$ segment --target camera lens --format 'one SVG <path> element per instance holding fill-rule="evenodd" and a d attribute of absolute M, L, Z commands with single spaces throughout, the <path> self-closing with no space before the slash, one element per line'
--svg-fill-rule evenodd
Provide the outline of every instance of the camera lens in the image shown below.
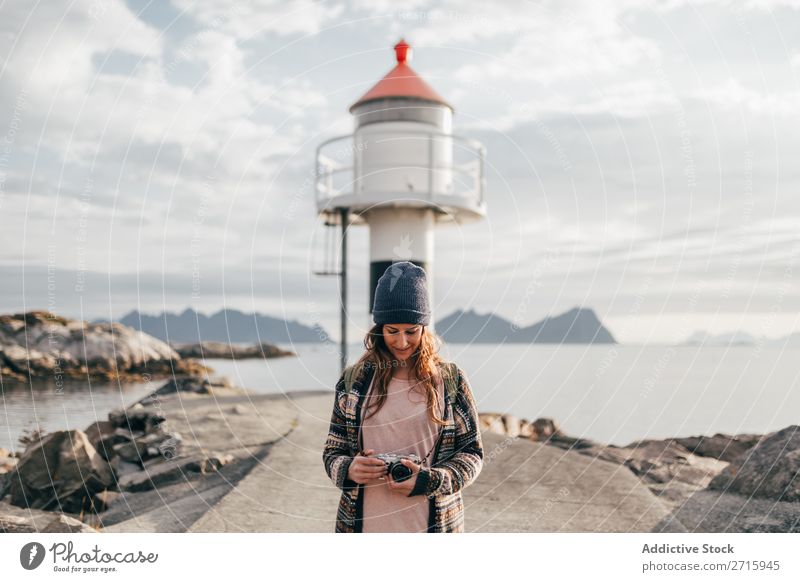
<path fill-rule="evenodd" d="M 393 463 L 390 469 L 390 473 L 394 481 L 399 482 L 405 481 L 411 477 L 412 473 L 411 469 L 400 463 Z"/>

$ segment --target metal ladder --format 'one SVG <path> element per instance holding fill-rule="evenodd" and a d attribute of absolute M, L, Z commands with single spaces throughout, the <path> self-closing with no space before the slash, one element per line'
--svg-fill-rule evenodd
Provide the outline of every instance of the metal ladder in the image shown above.
<path fill-rule="evenodd" d="M 347 240 L 347 231 L 349 224 L 349 208 L 338 208 L 338 220 L 328 217 L 324 222 L 326 233 L 323 245 L 323 261 L 322 268 L 312 272 L 315 276 L 338 276 L 340 280 L 340 369 L 342 373 L 347 365 Z M 341 231 L 339 239 L 340 247 L 339 253 L 340 265 L 336 271 L 336 254 L 335 227 L 341 225 Z"/>

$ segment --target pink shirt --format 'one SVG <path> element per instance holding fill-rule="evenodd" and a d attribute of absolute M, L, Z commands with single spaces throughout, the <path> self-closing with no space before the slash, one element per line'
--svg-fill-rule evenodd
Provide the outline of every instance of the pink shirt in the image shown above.
<path fill-rule="evenodd" d="M 434 447 L 439 435 L 440 427 L 428 419 L 426 394 L 420 392 L 421 387 L 412 385 L 411 381 L 392 378 L 387 388 L 387 398 L 379 411 L 365 420 L 367 404 L 371 402 L 375 374 L 362 407 L 362 445 L 364 449 L 374 449 L 376 454 L 388 452 L 401 453 L 413 453 L 422 459 Z M 424 495 L 409 497 L 407 492 L 392 491 L 384 480 L 378 484 L 365 485 L 363 489 L 363 532 L 426 532 L 429 515 L 429 499 Z M 443 384 L 439 383 L 440 419 L 443 412 Z"/>

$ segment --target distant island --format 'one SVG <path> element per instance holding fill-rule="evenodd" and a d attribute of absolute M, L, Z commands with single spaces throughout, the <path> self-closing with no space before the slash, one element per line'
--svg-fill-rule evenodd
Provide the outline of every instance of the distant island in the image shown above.
<path fill-rule="evenodd" d="M 180 343 L 222 342 L 227 343 L 324 343 L 334 341 L 322 327 L 316 324 L 311 326 L 258 313 L 246 313 L 233 309 L 225 309 L 208 316 L 188 308 L 179 314 L 165 312 L 159 315 L 148 315 L 133 310 L 118 322 L 174 345 Z M 601 323 L 593 310 L 588 308 L 574 308 L 562 314 L 547 318 L 528 326 L 515 326 L 512 322 L 494 314 L 478 314 L 473 309 L 456 311 L 435 323 L 436 333 L 449 343 L 470 343 L 491 344 L 502 343 L 617 344 L 615 338 Z"/>
<path fill-rule="evenodd" d="M 482 343 L 489 344 L 508 343 L 613 344 L 617 343 L 613 336 L 601 323 L 592 309 L 586 308 L 574 308 L 562 314 L 547 318 L 526 327 L 515 326 L 512 322 L 493 314 L 479 314 L 471 309 L 467 311 L 459 310 L 436 322 L 436 331 L 447 343 Z"/>
<path fill-rule="evenodd" d="M 695 332 L 679 345 L 702 346 L 751 346 L 757 344 L 757 339 L 750 334 L 745 332 L 736 332 L 717 334 L 713 334 L 699 330 Z"/>
<path fill-rule="evenodd" d="M 697 330 L 685 340 L 675 345 L 682 346 L 703 346 L 722 347 L 745 346 L 756 346 L 761 345 L 773 347 L 785 347 L 789 348 L 800 347 L 800 333 L 796 332 L 774 339 L 770 339 L 764 336 L 756 337 L 746 332 L 738 331 L 716 334 L 712 334 L 706 331 L 701 330 Z"/>
<path fill-rule="evenodd" d="M 133 310 L 118 321 L 129 327 L 140 330 L 149 335 L 171 343 L 180 343 L 195 344 L 209 341 L 229 343 L 271 344 L 324 343 L 331 341 L 327 332 L 319 325 L 307 326 L 294 320 L 290 321 L 257 313 L 246 313 L 233 309 L 223 309 L 209 316 L 188 308 L 179 314 L 165 312 L 159 315 L 149 315 Z"/>

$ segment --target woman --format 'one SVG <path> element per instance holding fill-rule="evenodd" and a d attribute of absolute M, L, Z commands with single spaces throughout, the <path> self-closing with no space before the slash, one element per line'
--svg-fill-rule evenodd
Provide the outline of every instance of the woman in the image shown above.
<path fill-rule="evenodd" d="M 467 378 L 458 366 L 444 362 L 438 354 L 434 334 L 428 330 L 430 315 L 425 270 L 405 260 L 391 265 L 377 282 L 373 310 L 374 325 L 365 338 L 366 351 L 357 363 L 345 370 L 337 383 L 330 428 L 323 454 L 326 473 L 342 492 L 336 522 L 335 532 L 464 532 L 464 510 L 461 490 L 475 480 L 482 468 L 483 452 L 476 407 Z M 417 457 L 421 464 L 410 458 L 399 459 L 410 473 L 410 477 L 393 479 L 385 461 L 375 456 L 386 453 Z"/>

